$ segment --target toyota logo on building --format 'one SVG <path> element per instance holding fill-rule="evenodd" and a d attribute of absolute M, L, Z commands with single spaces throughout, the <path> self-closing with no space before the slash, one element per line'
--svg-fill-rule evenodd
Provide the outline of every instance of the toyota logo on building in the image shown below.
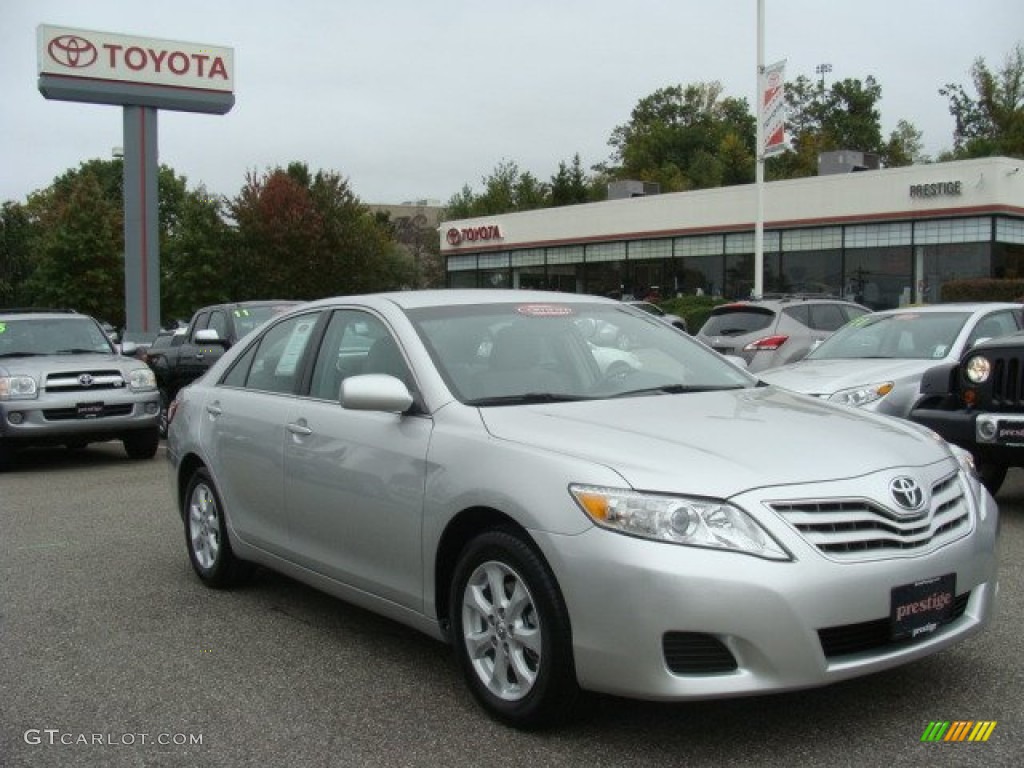
<path fill-rule="evenodd" d="M 48 50 L 51 59 L 58 64 L 71 68 L 83 68 L 91 66 L 98 59 L 98 52 L 95 46 L 87 39 L 73 35 L 62 35 L 52 39 L 49 43 Z"/>
<path fill-rule="evenodd" d="M 925 492 L 913 478 L 906 476 L 900 476 L 893 479 L 889 485 L 890 494 L 897 505 L 911 512 L 920 510 L 925 501 Z"/>
<path fill-rule="evenodd" d="M 459 245 L 462 241 L 462 236 L 460 232 L 457 228 L 451 228 L 447 230 L 446 237 L 448 244 L 454 246 Z"/>

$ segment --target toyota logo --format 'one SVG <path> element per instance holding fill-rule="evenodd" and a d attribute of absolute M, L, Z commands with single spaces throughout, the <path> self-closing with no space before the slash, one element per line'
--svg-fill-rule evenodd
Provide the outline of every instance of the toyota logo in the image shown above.
<path fill-rule="evenodd" d="M 446 237 L 448 244 L 453 246 L 461 244 L 462 236 L 459 230 L 455 228 L 451 228 L 447 230 Z"/>
<path fill-rule="evenodd" d="M 890 494 L 896 503 L 901 507 L 909 511 L 918 511 L 925 503 L 925 492 L 914 479 L 908 476 L 900 476 L 893 479 L 889 485 Z"/>
<path fill-rule="evenodd" d="M 82 373 L 84 374 L 79 375 L 78 380 L 81 386 L 86 387 L 90 387 L 94 383 L 94 379 L 92 375 L 87 373 Z"/>
<path fill-rule="evenodd" d="M 98 59 L 98 52 L 96 48 L 90 41 L 76 35 L 62 35 L 51 40 L 48 46 L 48 51 L 52 60 L 63 66 L 71 68 L 82 68 L 91 66 Z"/>

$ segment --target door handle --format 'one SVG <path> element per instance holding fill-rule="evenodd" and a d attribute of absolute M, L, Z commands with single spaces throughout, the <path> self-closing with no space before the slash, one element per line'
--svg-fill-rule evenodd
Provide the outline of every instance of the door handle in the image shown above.
<path fill-rule="evenodd" d="M 303 424 L 293 423 L 289 423 L 286 427 L 290 433 L 300 436 L 308 436 L 313 434 L 313 430 Z"/>
<path fill-rule="evenodd" d="M 216 417 L 222 414 L 222 409 L 219 405 L 214 404 L 206 406 L 207 412 L 212 416 Z"/>

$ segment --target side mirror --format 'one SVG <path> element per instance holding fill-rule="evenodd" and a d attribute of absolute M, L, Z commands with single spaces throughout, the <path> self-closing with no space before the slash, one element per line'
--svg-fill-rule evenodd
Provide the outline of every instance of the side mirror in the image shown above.
<path fill-rule="evenodd" d="M 215 329 L 204 329 L 196 332 L 195 337 L 194 336 L 196 342 L 202 344 L 218 344 L 225 347 L 229 346 L 228 340 L 221 338 Z"/>
<path fill-rule="evenodd" d="M 124 356 L 135 356 L 138 348 L 136 342 L 127 341 L 120 343 L 120 354 Z"/>
<path fill-rule="evenodd" d="M 397 413 L 404 413 L 413 405 L 414 399 L 405 384 L 398 378 L 385 374 L 363 374 L 345 378 L 340 385 L 339 400 L 343 408 L 354 410 L 379 411 Z"/>

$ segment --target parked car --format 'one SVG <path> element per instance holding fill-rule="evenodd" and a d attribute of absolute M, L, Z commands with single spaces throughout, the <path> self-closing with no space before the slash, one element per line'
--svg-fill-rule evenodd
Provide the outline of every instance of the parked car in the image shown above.
<path fill-rule="evenodd" d="M 980 341 L 966 350 L 957 361 L 944 363 L 928 370 L 922 379 L 920 400 L 911 411 L 909 418 L 930 428 L 947 440 L 971 452 L 981 479 L 993 495 L 999 491 L 1010 467 L 1024 467 L 1024 333 L 1020 332 Z"/>
<path fill-rule="evenodd" d="M 969 455 L 910 422 L 881 419 L 769 387 L 694 339 L 610 299 L 546 292 L 455 289 L 341 297 L 294 307 L 233 347 L 172 403 L 167 448 L 188 557 L 199 580 L 214 588 L 239 583 L 257 562 L 451 643 L 471 694 L 494 717 L 518 727 L 537 727 L 573 714 L 580 689 L 668 701 L 767 693 L 821 685 L 887 669 L 936 653 L 983 629 L 992 616 L 996 588 L 997 506 L 975 477 Z M 586 336 L 607 323 L 629 337 L 641 368 L 604 373 Z"/>
<path fill-rule="evenodd" d="M 919 398 L 922 377 L 928 369 L 940 363 L 952 363 L 980 339 L 1003 335 L 1024 327 L 1020 304 L 992 302 L 952 303 L 887 310 L 860 317 L 833 335 L 799 362 L 762 372 L 759 376 L 766 382 L 843 404 L 906 418 Z"/>
<path fill-rule="evenodd" d="M 715 307 L 696 336 L 721 354 L 737 356 L 745 360 L 747 369 L 754 372 L 791 363 L 803 358 L 812 348 L 850 320 L 870 313 L 870 309 L 862 305 L 836 298 L 799 295 L 746 300 L 724 304 Z"/>
<path fill-rule="evenodd" d="M 666 312 L 656 304 L 649 301 L 637 300 L 627 300 L 625 303 L 640 309 L 681 330 L 688 331 L 687 323 L 683 317 Z"/>
<path fill-rule="evenodd" d="M 300 303 L 296 301 L 246 301 L 202 307 L 195 312 L 189 324 L 183 329 L 173 329 L 167 341 L 148 351 L 146 361 L 155 373 L 161 401 L 160 436 L 166 435 L 166 415 L 167 407 L 179 390 L 203 374 L 226 350 L 269 318 Z"/>
<path fill-rule="evenodd" d="M 153 371 L 135 358 L 118 354 L 111 339 L 95 319 L 74 311 L 0 310 L 0 470 L 4 469 L 16 449 L 45 445 L 63 445 L 70 449 L 80 449 L 94 442 L 121 440 L 130 459 L 146 459 L 154 457 L 159 443 L 157 424 L 159 403 Z M 126 355 L 134 350 L 126 343 Z"/>

